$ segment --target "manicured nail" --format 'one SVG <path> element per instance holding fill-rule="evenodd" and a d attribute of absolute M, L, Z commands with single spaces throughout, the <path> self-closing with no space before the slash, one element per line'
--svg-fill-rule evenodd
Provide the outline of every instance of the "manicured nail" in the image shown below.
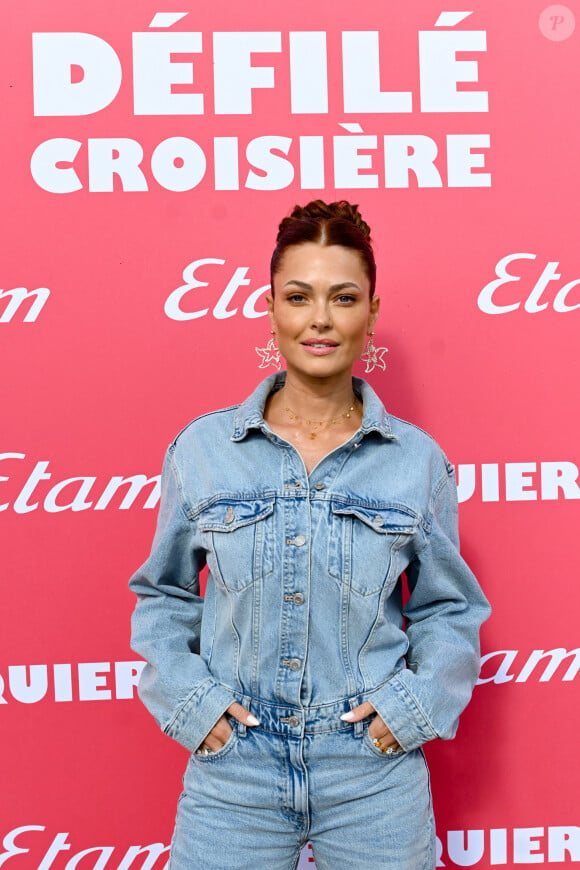
<path fill-rule="evenodd" d="M 257 726 L 261 723 L 259 721 L 253 714 L 249 713 L 246 718 L 246 723 L 249 725 L 253 726 Z"/>
<path fill-rule="evenodd" d="M 351 722 L 355 719 L 355 715 L 353 711 L 348 711 L 340 716 L 341 720 L 348 721 L 346 722 Z"/>

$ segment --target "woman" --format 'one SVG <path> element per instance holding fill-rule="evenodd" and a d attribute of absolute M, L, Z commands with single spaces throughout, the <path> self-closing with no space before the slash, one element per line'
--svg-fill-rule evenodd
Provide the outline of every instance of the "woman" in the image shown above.
<path fill-rule="evenodd" d="M 366 363 L 381 363 L 384 349 L 373 347 L 372 336 L 379 309 L 370 231 L 355 205 L 315 201 L 282 221 L 271 265 L 272 288 L 268 303 L 273 339 L 259 352 L 264 362 L 284 357 L 287 371 L 267 378 L 243 404 L 202 416 L 186 427 L 168 449 L 163 474 L 160 514 L 151 556 L 130 583 L 139 598 L 134 617 L 133 649 L 147 660 L 139 693 L 165 732 L 191 750 L 171 849 L 171 870 L 292 870 L 303 845 L 310 840 L 318 870 L 365 866 L 398 870 L 431 870 L 435 867 L 434 830 L 428 776 L 421 747 L 427 740 L 453 737 L 479 671 L 478 629 L 490 608 L 457 548 L 456 490 L 452 468 L 437 445 L 421 430 L 388 414 L 370 386 L 351 373 L 369 335 Z M 204 600 L 199 595 L 198 573 L 207 562 L 210 571 Z"/>

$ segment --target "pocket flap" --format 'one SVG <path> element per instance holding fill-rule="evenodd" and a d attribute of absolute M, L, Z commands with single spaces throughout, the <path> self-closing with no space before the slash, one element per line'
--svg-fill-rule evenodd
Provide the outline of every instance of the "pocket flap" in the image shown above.
<path fill-rule="evenodd" d="M 273 500 L 266 501 L 262 499 L 241 501 L 233 500 L 225 500 L 214 503 L 200 514 L 199 527 L 202 531 L 229 532 L 259 521 L 271 515 L 274 509 Z"/>
<path fill-rule="evenodd" d="M 353 516 L 378 533 L 383 534 L 405 534 L 409 535 L 415 532 L 419 523 L 419 517 L 411 511 L 401 506 L 382 506 L 378 508 L 340 502 L 332 502 L 332 510 L 335 515 Z"/>

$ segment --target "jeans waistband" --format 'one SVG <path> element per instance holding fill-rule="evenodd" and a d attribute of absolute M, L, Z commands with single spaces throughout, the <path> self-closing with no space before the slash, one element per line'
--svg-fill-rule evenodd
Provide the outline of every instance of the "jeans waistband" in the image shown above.
<path fill-rule="evenodd" d="M 348 723 L 340 719 L 341 715 L 359 705 L 363 700 L 359 697 L 339 700 L 329 704 L 309 707 L 277 704 L 234 693 L 236 700 L 248 709 L 260 722 L 260 728 L 268 732 L 291 737 L 298 737 L 310 734 L 335 731 L 354 730 L 355 736 L 362 736 L 365 724 L 370 720 L 371 716 L 357 723 Z M 247 727 L 237 723 L 239 733 L 244 734 Z"/>

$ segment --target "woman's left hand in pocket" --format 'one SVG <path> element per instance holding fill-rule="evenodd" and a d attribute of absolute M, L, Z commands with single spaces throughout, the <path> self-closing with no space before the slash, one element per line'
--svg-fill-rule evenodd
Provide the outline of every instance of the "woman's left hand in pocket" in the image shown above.
<path fill-rule="evenodd" d="M 395 750 L 401 749 L 400 745 L 381 717 L 376 712 L 374 708 L 370 702 L 363 702 L 362 704 L 354 708 L 350 711 L 342 715 L 341 719 L 350 723 L 354 723 L 366 718 L 374 715 L 369 727 L 369 736 L 377 748 L 384 752 L 390 749 Z"/>

